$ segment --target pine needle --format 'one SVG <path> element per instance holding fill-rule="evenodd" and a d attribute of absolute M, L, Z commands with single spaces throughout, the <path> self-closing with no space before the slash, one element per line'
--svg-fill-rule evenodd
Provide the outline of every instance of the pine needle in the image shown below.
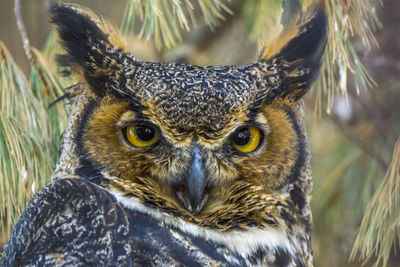
<path fill-rule="evenodd" d="M 391 250 L 396 243 L 399 242 L 400 234 L 400 136 L 395 146 L 391 165 L 388 170 L 379 188 L 374 195 L 367 208 L 363 219 L 349 259 L 354 261 L 358 253 L 360 253 L 360 258 L 364 263 L 373 258 L 376 258 L 374 266 L 386 266 L 390 255 Z"/>
<path fill-rule="evenodd" d="M 255 0 L 251 1 L 246 1 L 244 8 L 245 22 L 251 38 L 257 42 L 259 50 L 263 49 L 266 43 L 270 39 L 274 39 L 280 34 L 283 29 L 283 26 L 280 21 L 283 11 L 282 4 L 282 0 Z"/>
<path fill-rule="evenodd" d="M 364 67 L 359 58 L 350 40 L 356 36 L 360 38 L 365 48 L 369 49 L 373 46 L 378 46 L 377 41 L 374 36 L 373 30 L 381 26 L 377 16 L 373 0 L 355 0 L 351 1 L 343 0 L 324 0 L 325 6 L 327 13 L 329 26 L 327 48 L 323 60 L 320 79 L 314 88 L 315 101 L 314 110 L 316 115 L 321 115 L 324 109 L 329 115 L 331 112 L 335 95 L 343 95 L 347 97 L 348 86 L 356 88 L 358 94 L 360 94 L 360 89 L 366 90 L 375 86 L 375 82 Z M 355 81 L 351 85 L 350 81 Z"/>
<path fill-rule="evenodd" d="M 0 218 L 2 222 L 1 237 L 0 243 L 8 238 L 10 231 L 28 202 L 36 192 L 48 183 L 55 163 L 60 142 L 60 137 L 66 126 L 69 111 L 61 102 L 49 109 L 49 105 L 64 94 L 61 83 L 46 62 L 53 62 L 55 46 L 49 45 L 45 48 L 46 60 L 41 52 L 34 48 L 30 48 L 31 73 L 29 83 L 13 60 L 5 45 L 0 42 L 0 159 Z M 56 36 L 50 35 L 48 44 L 55 42 Z"/>
<path fill-rule="evenodd" d="M 47 107 L 59 98 L 64 95 L 63 87 L 60 82 L 58 78 L 54 75 L 52 69 L 51 71 L 47 63 L 47 62 L 41 52 L 34 48 L 32 48 L 32 54 L 34 59 L 31 71 L 30 87 L 37 97 L 42 100 L 42 105 Z M 49 115 L 50 119 L 49 123 L 52 123 L 52 126 L 56 132 L 52 134 L 56 136 L 61 136 L 62 130 L 65 129 L 68 118 L 68 111 L 65 107 L 61 101 L 55 104 L 54 110 L 47 110 L 47 114 Z"/>
<path fill-rule="evenodd" d="M 0 146 L 0 220 L 5 222 L 4 227 L 9 229 L 14 225 L 20 214 L 36 191 L 45 185 L 51 173 L 53 160 L 47 148 L 49 144 L 45 140 L 51 133 L 46 116 L 46 109 L 38 99 L 33 95 L 23 74 L 13 60 L 10 54 L 2 42 L 0 42 Z"/>
<path fill-rule="evenodd" d="M 191 0 L 148 0 L 144 1 L 136 0 L 128 0 L 123 17 L 121 25 L 121 31 L 125 34 L 135 34 L 136 29 L 139 29 L 138 36 L 143 37 L 147 39 L 154 38 L 156 47 L 159 51 L 163 46 L 170 48 L 174 46 L 182 40 L 181 31 L 183 30 L 188 31 L 197 25 L 196 19 L 194 13 L 194 7 Z M 232 14 L 232 12 L 225 3 L 227 0 L 197 0 L 197 4 L 202 12 L 203 17 L 206 24 L 213 28 L 218 25 L 219 21 L 224 19 L 226 14 Z M 140 22 L 140 27 L 135 26 L 138 19 Z"/>

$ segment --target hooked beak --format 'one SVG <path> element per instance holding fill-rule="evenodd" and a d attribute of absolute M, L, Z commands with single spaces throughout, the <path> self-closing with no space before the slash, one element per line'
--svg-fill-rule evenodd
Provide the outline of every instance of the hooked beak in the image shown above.
<path fill-rule="evenodd" d="M 208 199 L 208 194 L 204 194 L 207 182 L 206 179 L 206 175 L 201 156 L 201 152 L 200 148 L 195 144 L 192 149 L 192 157 L 191 164 L 189 165 L 184 177 L 183 178 L 183 183 L 181 187 L 177 189 L 177 195 L 179 199 L 185 207 L 187 209 L 194 214 L 199 213 Z"/>

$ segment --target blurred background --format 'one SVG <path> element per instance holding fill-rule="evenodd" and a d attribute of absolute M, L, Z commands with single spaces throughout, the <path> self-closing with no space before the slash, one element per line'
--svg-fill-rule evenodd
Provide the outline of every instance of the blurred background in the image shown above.
<path fill-rule="evenodd" d="M 320 79 L 305 99 L 307 129 L 311 144 L 314 187 L 312 202 L 314 227 L 313 244 L 316 266 L 359 266 L 364 262 L 366 266 L 400 266 L 400 258 L 394 248 L 399 244 L 400 176 L 399 171 L 400 151 L 393 151 L 400 132 L 400 1 L 348 0 L 325 0 L 330 24 L 327 52 Z M 63 88 L 74 83 L 60 76 L 60 71 L 54 63 L 54 55 L 61 51 L 49 23 L 48 0 L 22 1 L 20 8 L 31 50 L 25 51 L 14 12 L 14 0 L 2 0 L 0 11 L 0 184 L 0 251 L 19 215 L 33 194 L 46 185 L 56 159 L 61 133 L 64 128 L 69 110 L 61 102 L 49 109 L 48 105 L 63 94 Z M 82 0 L 71 1 L 87 7 L 111 21 L 125 36 L 129 49 L 139 60 L 158 61 L 177 61 L 200 65 L 246 64 L 256 61 L 264 42 L 278 33 L 290 19 L 309 1 L 297 0 L 255 0 L 241 1 L 203 0 L 192 1 Z M 187 20 L 177 19 L 180 9 Z M 144 13 L 154 17 L 154 21 L 146 20 Z M 349 261 L 353 249 L 353 258 Z"/>

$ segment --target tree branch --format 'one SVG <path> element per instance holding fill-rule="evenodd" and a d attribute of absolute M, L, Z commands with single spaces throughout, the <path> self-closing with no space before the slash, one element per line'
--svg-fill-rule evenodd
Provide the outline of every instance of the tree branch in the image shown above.
<path fill-rule="evenodd" d="M 25 52 L 25 54 L 30 62 L 31 64 L 33 59 L 32 57 L 30 42 L 26 31 L 22 17 L 21 12 L 20 5 L 21 7 L 20 0 L 14 0 L 14 11 L 16 18 L 17 24 L 21 37 L 23 43 L 23 47 Z"/>

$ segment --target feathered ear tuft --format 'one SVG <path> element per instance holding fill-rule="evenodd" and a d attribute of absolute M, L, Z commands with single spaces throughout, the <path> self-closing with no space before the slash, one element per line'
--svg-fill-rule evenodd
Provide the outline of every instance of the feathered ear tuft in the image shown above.
<path fill-rule="evenodd" d="M 67 4 L 53 3 L 50 8 L 51 18 L 51 22 L 56 25 L 60 37 L 67 54 L 59 56 L 58 60 L 60 65 L 67 67 L 67 72 L 70 72 L 81 82 L 89 84 L 91 89 L 98 95 L 102 96 L 107 89 L 119 92 L 124 80 L 124 71 L 133 71 L 128 68 L 134 68 L 135 59 L 129 54 L 125 52 L 125 45 L 114 28 L 99 17 L 76 5 Z"/>
<path fill-rule="evenodd" d="M 281 87 L 278 91 L 282 97 L 291 96 L 292 99 L 297 100 L 303 96 L 307 92 L 311 85 L 318 76 L 322 57 L 325 49 L 327 37 L 327 18 L 323 4 L 317 4 L 312 6 L 288 27 L 278 38 L 268 43 L 261 57 L 261 62 L 274 65 L 278 64 L 278 68 L 283 74 Z"/>

